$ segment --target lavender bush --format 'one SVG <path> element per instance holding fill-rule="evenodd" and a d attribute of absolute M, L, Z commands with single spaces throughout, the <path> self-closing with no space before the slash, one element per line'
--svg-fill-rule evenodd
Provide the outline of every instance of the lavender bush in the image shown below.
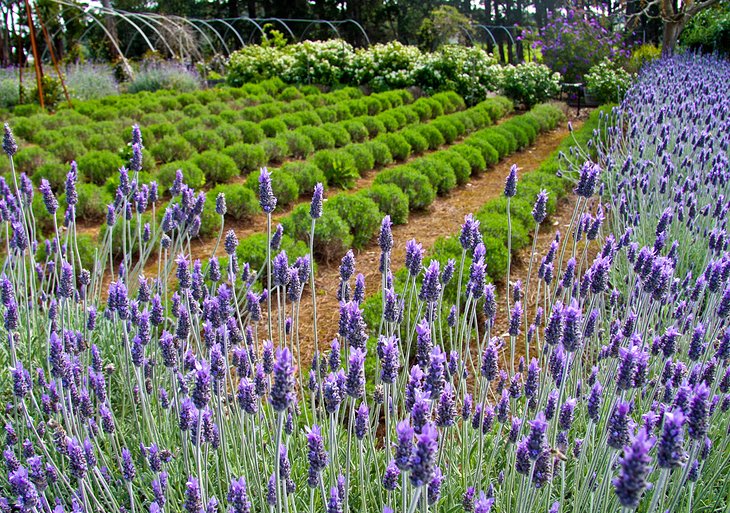
<path fill-rule="evenodd" d="M 577 201 L 568 232 L 557 235 L 544 257 L 532 252 L 538 279 L 515 283 L 503 303 L 487 280 L 480 224 L 469 215 L 459 235 L 464 258 L 443 266 L 425 260 L 421 245 L 409 242 L 404 287 L 392 280 L 394 240 L 388 216 L 378 234 L 383 312 L 379 325 L 368 331 L 360 306 L 366 293 L 352 252 L 342 259 L 339 332 L 333 341 L 318 338 L 312 255 L 292 261 L 279 248 L 281 234 L 270 225 L 277 203 L 267 170 L 259 176 L 259 204 L 267 216 L 267 259 L 260 270 L 236 260 L 237 237 L 232 230 L 218 237 L 228 257 L 190 260 L 190 240 L 198 233 L 205 195 L 187 187 L 180 172 L 171 186 L 173 201 L 163 210 L 156 183 L 139 184 L 144 142 L 138 129 L 132 135 L 133 158 L 121 172 L 115 200 L 108 208 L 107 223 L 121 231 L 121 251 L 113 250 L 111 231 L 99 247 L 93 269 L 82 269 L 75 235 L 76 169 L 72 164 L 66 183 L 67 212 L 63 212 L 45 180 L 36 192 L 24 174 L 0 182 L 6 253 L 0 285 L 5 341 L 1 355 L 9 372 L 2 375 L 5 440 L 1 511 L 266 512 L 508 511 L 513 512 L 724 511 L 730 497 L 728 474 L 730 259 L 727 252 L 727 103 L 730 66 L 712 59 L 684 57 L 649 68 L 589 147 L 564 155 L 563 175 L 575 174 Z M 40 194 L 57 227 L 53 241 L 36 241 L 32 194 Z M 312 301 L 314 314 L 314 359 L 302 359 L 301 303 Z M 322 213 L 323 189 L 316 187 L 310 212 L 312 235 Z M 520 170 L 511 171 L 504 191 L 508 198 L 520 197 Z M 546 196 L 535 196 L 534 231 L 544 224 Z M 18 149 L 7 126 L 2 148 L 11 159 Z M 366 382 L 366 362 L 376 361 L 373 392 Z M 458 285 L 455 307 L 442 304 L 445 291 Z M 216 214 L 226 214 L 225 197 L 217 198 Z M 527 348 L 526 357 L 516 361 L 514 349 Z M 496 319 L 500 307 L 506 307 L 509 319 Z"/>

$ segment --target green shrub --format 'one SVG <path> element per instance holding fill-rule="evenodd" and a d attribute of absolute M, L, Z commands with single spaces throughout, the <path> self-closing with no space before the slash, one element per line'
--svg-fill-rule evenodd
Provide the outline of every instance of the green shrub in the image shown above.
<path fill-rule="evenodd" d="M 301 133 L 293 132 L 290 131 L 280 137 L 285 140 L 288 148 L 288 156 L 295 158 L 305 158 L 316 150 L 315 149 L 310 138 Z"/>
<path fill-rule="evenodd" d="M 267 137 L 276 137 L 277 135 L 285 133 L 288 129 L 286 123 L 280 119 L 276 118 L 270 119 L 265 119 L 259 123 L 260 128 L 261 128 Z"/>
<path fill-rule="evenodd" d="M 408 223 L 409 205 L 408 197 L 397 185 L 390 183 L 371 186 L 361 191 L 361 193 L 374 201 L 383 215 L 389 215 L 395 225 Z"/>
<path fill-rule="evenodd" d="M 221 150 L 225 145 L 223 140 L 214 130 L 196 129 L 192 129 L 183 133 L 182 136 L 200 153 L 209 150 Z"/>
<path fill-rule="evenodd" d="M 430 124 L 416 125 L 412 130 L 416 131 L 428 142 L 428 149 L 432 150 L 436 150 L 446 142 L 444 137 L 438 129 Z"/>
<path fill-rule="evenodd" d="M 486 165 L 495 165 L 499 160 L 499 154 L 495 148 L 484 138 L 480 137 L 481 134 L 475 134 L 475 136 L 466 139 L 463 146 L 475 148 L 480 154 Z"/>
<path fill-rule="evenodd" d="M 408 166 L 399 166 L 381 171 L 376 177 L 374 181 L 375 184 L 394 184 L 400 188 L 408 197 L 410 210 L 414 210 L 423 209 L 427 207 L 434 201 L 436 193 L 428 178 L 424 175 L 416 170 Z"/>
<path fill-rule="evenodd" d="M 441 134 L 447 144 L 451 144 L 455 141 L 459 134 L 456 126 L 452 123 L 443 118 L 439 118 L 432 121 L 430 125 L 437 129 Z"/>
<path fill-rule="evenodd" d="M 370 138 L 374 138 L 380 134 L 385 133 L 387 130 L 384 123 L 376 117 L 362 117 L 357 120 L 361 121 L 367 130 Z"/>
<path fill-rule="evenodd" d="M 178 169 L 182 170 L 185 184 L 194 189 L 200 189 L 205 185 L 206 181 L 204 172 L 192 161 L 173 161 L 160 167 L 157 177 L 162 191 L 167 192 L 171 186 L 175 178 Z"/>
<path fill-rule="evenodd" d="M 622 68 L 615 65 L 606 58 L 598 64 L 590 68 L 589 72 L 585 75 L 585 79 L 587 90 L 599 104 L 614 103 L 620 103 L 631 85 L 633 81 L 634 77 Z"/>
<path fill-rule="evenodd" d="M 448 163 L 442 160 L 430 158 L 421 158 L 414 161 L 408 165 L 428 177 L 429 181 L 439 195 L 448 193 L 455 187 L 457 182 L 455 174 L 453 170 Z"/>
<path fill-rule="evenodd" d="M 525 146 L 532 144 L 537 137 L 538 131 L 529 123 L 525 117 L 520 116 L 513 118 L 501 125 L 508 129 L 512 127 L 516 127 L 523 132 L 527 138 L 527 143 Z M 519 141 L 519 135 L 518 138 Z"/>
<path fill-rule="evenodd" d="M 223 224 L 223 220 L 220 215 L 216 212 L 215 203 L 215 198 L 206 196 L 206 199 L 201 216 L 201 223 L 198 237 L 210 237 L 217 236 L 220 232 L 221 228 Z"/>
<path fill-rule="evenodd" d="M 428 141 L 415 129 L 405 129 L 400 133 L 409 144 L 411 148 L 412 153 L 417 155 L 421 154 L 428 149 L 429 145 Z"/>
<path fill-rule="evenodd" d="M 362 143 L 368 148 L 374 159 L 374 163 L 376 167 L 382 167 L 391 164 L 393 161 L 393 157 L 387 145 L 384 142 L 377 140 Z"/>
<path fill-rule="evenodd" d="M 458 153 L 453 151 L 445 151 L 436 153 L 431 157 L 437 160 L 442 160 L 450 166 L 454 173 L 456 178 L 457 184 L 462 185 L 468 181 L 471 174 L 471 167 L 468 161 Z"/>
<path fill-rule="evenodd" d="M 157 124 L 153 124 L 145 127 L 143 135 L 148 137 L 150 134 L 154 140 L 159 140 L 167 136 L 175 135 L 177 133 L 176 129 L 174 125 L 165 121 Z"/>
<path fill-rule="evenodd" d="M 212 184 L 225 182 L 238 174 L 238 169 L 234 160 L 227 155 L 214 150 L 209 150 L 195 156 L 192 160 L 203 172 L 206 178 L 206 183 Z"/>
<path fill-rule="evenodd" d="M 274 138 L 265 139 L 261 144 L 262 149 L 263 148 L 266 155 L 266 161 L 272 163 L 281 163 L 286 157 L 289 150 L 286 140 L 281 137 Z"/>
<path fill-rule="evenodd" d="M 157 144 L 151 147 L 151 152 L 155 159 L 163 163 L 167 163 L 175 161 L 186 160 L 190 158 L 195 153 L 195 149 L 184 137 L 177 135 L 164 136 Z"/>
<path fill-rule="evenodd" d="M 286 113 L 288 114 L 283 114 L 278 118 L 286 124 L 288 130 L 291 130 L 301 126 L 304 124 L 301 117 L 294 113 Z"/>
<path fill-rule="evenodd" d="M 338 124 L 330 123 L 325 123 L 320 127 L 329 133 L 333 138 L 335 142 L 335 147 L 341 147 L 345 146 L 351 142 L 350 136 L 346 129 L 342 126 Z"/>
<path fill-rule="evenodd" d="M 519 145 L 518 141 L 516 137 L 512 131 L 507 129 L 506 130 L 502 125 L 491 128 L 490 133 L 495 133 L 501 135 L 505 140 L 507 144 L 507 150 L 505 154 L 506 155 L 512 154 L 519 149 Z"/>
<path fill-rule="evenodd" d="M 289 174 L 294 178 L 298 186 L 300 194 L 311 194 L 314 188 L 317 183 L 322 183 L 326 185 L 327 181 L 323 171 L 313 163 L 305 162 L 288 162 L 280 168 L 282 172 Z"/>
<path fill-rule="evenodd" d="M 249 144 L 255 144 L 261 142 L 266 137 L 264 132 L 258 124 L 251 121 L 244 121 L 236 121 L 234 125 L 241 133 L 242 142 Z"/>
<path fill-rule="evenodd" d="M 300 121 L 300 125 L 318 126 L 323 123 L 322 119 L 318 116 L 316 112 L 309 110 L 295 112 L 294 114 Z"/>
<path fill-rule="evenodd" d="M 46 163 L 51 163 L 58 162 L 58 159 L 42 148 L 35 146 L 25 146 L 18 151 L 13 158 L 16 171 L 19 173 L 25 173 L 29 175 L 34 174 L 39 167 Z"/>
<path fill-rule="evenodd" d="M 267 243 L 267 235 L 264 233 L 256 233 L 256 234 L 243 238 L 239 243 L 236 253 L 240 264 L 247 263 L 250 265 L 252 270 L 262 269 L 265 264 L 267 255 L 266 247 Z M 294 239 L 285 232 L 282 237 L 281 246 L 281 250 L 286 251 L 289 261 L 293 263 L 298 258 L 309 254 L 309 249 L 307 244 L 303 241 Z"/>
<path fill-rule="evenodd" d="M 325 202 L 322 215 L 315 224 L 314 241 L 314 251 L 323 260 L 327 262 L 340 257 L 351 247 L 353 239 L 348 224 L 329 206 L 329 202 Z M 295 207 L 291 214 L 282 220 L 285 232 L 291 234 L 296 238 L 303 241 L 309 240 L 311 226 L 310 207 L 307 203 Z"/>
<path fill-rule="evenodd" d="M 482 212 L 477 214 L 476 219 L 480 221 L 480 231 L 484 237 L 489 237 L 504 241 L 508 241 L 508 227 L 507 216 L 503 214 L 487 213 Z M 520 219 L 512 218 L 511 220 L 512 232 L 512 247 L 516 249 L 526 246 L 530 240 L 528 230 L 525 225 Z"/>
<path fill-rule="evenodd" d="M 354 248 L 359 249 L 363 248 L 372 238 L 379 226 L 382 218 L 381 214 L 376 203 L 366 196 L 358 193 L 352 194 L 338 194 L 328 200 L 327 203 L 347 224 L 353 237 L 352 244 Z"/>
<path fill-rule="evenodd" d="M 342 150 L 352 155 L 356 169 L 360 175 L 373 169 L 375 165 L 375 160 L 373 154 L 367 147 L 362 144 L 355 144 L 347 146 Z"/>
<path fill-rule="evenodd" d="M 259 203 L 255 192 L 243 184 L 236 184 L 220 184 L 216 186 L 207 193 L 207 201 L 215 201 L 219 193 L 224 193 L 226 200 L 227 210 L 226 215 L 236 220 L 250 219 L 257 214 L 259 210 Z"/>
<path fill-rule="evenodd" d="M 482 241 L 486 249 L 485 260 L 487 267 L 487 275 L 494 280 L 503 280 L 506 273 L 508 257 L 507 247 L 502 239 L 491 237 L 484 237 Z"/>
<path fill-rule="evenodd" d="M 229 157 L 232 158 L 241 174 L 257 170 L 266 164 L 266 155 L 264 150 L 261 146 L 257 145 L 241 143 L 237 143 L 224 149 L 223 153 Z"/>
<path fill-rule="evenodd" d="M 323 107 L 316 110 L 316 113 L 320 119 L 324 123 L 329 122 L 333 122 L 337 121 L 337 111 L 333 107 L 327 106 L 328 107 Z"/>
<path fill-rule="evenodd" d="M 362 142 L 369 138 L 369 132 L 365 125 L 362 121 L 356 120 L 348 120 L 343 123 L 343 127 L 348 133 L 350 137 L 351 141 L 357 143 Z"/>
<path fill-rule="evenodd" d="M 111 176 L 118 172 L 119 168 L 124 165 L 124 161 L 117 155 L 109 151 L 104 150 L 100 151 L 90 151 L 77 160 L 79 170 L 89 181 L 98 185 L 102 185 Z"/>
<path fill-rule="evenodd" d="M 240 142 L 241 138 L 241 134 L 240 130 L 233 125 L 229 123 L 222 123 L 215 129 L 215 133 L 224 140 L 224 147 L 232 145 Z"/>
<path fill-rule="evenodd" d="M 220 115 L 223 111 L 227 110 L 227 104 L 221 101 L 212 101 L 207 104 L 208 111 L 214 115 Z"/>
<path fill-rule="evenodd" d="M 511 133 L 514 137 L 517 143 L 517 151 L 530 145 L 530 139 L 528 134 L 523 127 L 516 123 L 510 123 L 509 121 L 502 124 L 500 128 Z"/>
<path fill-rule="evenodd" d="M 390 110 L 377 115 L 375 119 L 381 122 L 385 128 L 386 132 L 393 132 L 397 131 L 400 127 L 399 122 Z"/>
<path fill-rule="evenodd" d="M 113 197 L 106 189 L 92 184 L 82 183 L 77 185 L 78 201 L 75 207 L 77 218 L 87 221 L 102 221 L 106 218 L 107 205 L 112 203 Z"/>
<path fill-rule="evenodd" d="M 331 149 L 335 147 L 335 140 L 331 133 L 322 127 L 308 126 L 302 126 L 293 131 L 296 133 L 306 136 L 312 143 L 314 150 Z"/>
<path fill-rule="evenodd" d="M 313 161 L 324 173 L 327 179 L 327 183 L 332 186 L 338 186 L 344 188 L 352 187 L 359 175 L 353 156 L 345 150 L 321 150 L 314 154 Z"/>
<path fill-rule="evenodd" d="M 528 109 L 557 95 L 560 90 L 560 84 L 561 78 L 559 73 L 554 73 L 545 65 L 527 61 L 516 66 L 508 65 L 503 68 L 502 85 L 503 94 L 519 104 L 524 104 Z"/>
<path fill-rule="evenodd" d="M 461 156 L 469 164 L 471 174 L 477 174 L 486 170 L 487 164 L 485 159 L 480 150 L 467 144 L 461 144 L 453 147 L 449 152 L 453 152 Z M 499 157 L 497 153 L 497 161 Z"/>
<path fill-rule="evenodd" d="M 106 192 L 110 194 L 114 197 L 119 186 L 120 182 L 120 176 L 118 172 L 108 178 L 104 184 L 103 187 Z M 152 180 L 152 176 L 144 170 L 138 173 L 138 183 L 148 183 Z"/>
<path fill-rule="evenodd" d="M 407 160 L 411 154 L 411 146 L 401 134 L 389 133 L 378 136 L 377 140 L 387 145 L 388 148 L 394 160 L 403 161 Z"/>
<path fill-rule="evenodd" d="M 209 112 L 206 106 L 197 103 L 193 103 L 185 106 L 182 111 L 185 116 L 189 118 L 195 118 L 203 116 L 209 114 Z"/>
<path fill-rule="evenodd" d="M 54 191 L 60 191 L 64 187 L 66 176 L 70 169 L 68 165 L 55 162 L 42 164 L 42 165 L 35 169 L 35 173 L 31 177 L 32 182 L 37 186 L 40 185 L 42 179 L 47 179 Z M 19 171 L 16 167 L 16 172 L 20 172 Z"/>
<path fill-rule="evenodd" d="M 271 170 L 272 189 L 277 199 L 277 206 L 285 206 L 295 201 L 299 195 L 299 188 L 297 182 L 291 174 L 284 171 L 280 168 Z M 245 182 L 246 187 L 258 194 L 259 182 L 259 173 L 251 173 L 247 178 Z"/>
<path fill-rule="evenodd" d="M 50 152 L 58 158 L 61 162 L 65 162 L 67 163 L 75 160 L 86 152 L 86 149 L 83 143 L 76 139 L 67 138 L 56 142 L 48 148 Z"/>

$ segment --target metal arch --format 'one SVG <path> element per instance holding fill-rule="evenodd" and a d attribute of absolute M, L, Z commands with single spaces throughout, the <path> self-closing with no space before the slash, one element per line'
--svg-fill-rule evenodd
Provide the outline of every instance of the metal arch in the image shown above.
<path fill-rule="evenodd" d="M 499 29 L 503 30 L 508 36 L 510 40 L 513 45 L 517 43 L 516 42 L 510 31 L 507 27 L 501 25 L 497 26 L 485 26 L 489 28 Z"/>
<path fill-rule="evenodd" d="M 294 33 L 291 29 L 283 20 L 284 19 L 273 17 L 268 18 L 256 18 L 257 21 L 262 22 L 275 21 L 282 25 L 290 35 L 293 42 L 297 41 L 297 38 Z"/>
<path fill-rule="evenodd" d="M 495 47 L 498 46 L 498 45 L 494 36 L 492 32 L 488 27 L 488 26 L 480 24 L 475 25 L 475 28 L 480 28 L 485 31 L 490 38 L 491 38 L 492 42 Z"/>
<path fill-rule="evenodd" d="M 473 37 L 465 25 L 460 25 L 460 30 L 466 35 L 469 40 L 471 46 L 474 46 L 474 41 Z"/>
<path fill-rule="evenodd" d="M 363 26 L 357 21 L 353 19 L 349 18 L 348 19 L 342 20 L 338 20 L 334 23 L 340 24 L 351 23 L 355 25 L 360 31 L 363 35 L 364 36 L 367 43 L 368 47 L 371 46 L 371 43 L 366 31 L 365 31 Z"/>
<path fill-rule="evenodd" d="M 226 54 L 230 55 L 230 50 L 224 39 L 216 29 L 212 27 L 210 23 L 204 20 L 200 19 L 190 19 L 190 24 L 200 23 L 212 30 L 221 42 Z M 211 43 L 211 47 L 214 48 L 212 45 Z"/>
<path fill-rule="evenodd" d="M 116 11 L 116 16 L 120 16 L 125 19 L 125 15 L 136 18 L 153 30 L 162 41 L 167 48 L 171 55 L 174 55 L 174 52 L 170 46 L 161 32 L 160 32 L 153 26 L 151 21 L 147 19 L 143 16 L 137 13 L 133 13 L 125 11 Z"/>
<path fill-rule="evenodd" d="M 331 21 L 325 20 L 311 20 L 310 24 L 307 26 L 300 36 L 300 42 L 303 38 L 306 33 L 313 25 L 318 24 L 325 24 L 334 30 L 340 40 L 341 36 L 339 31 Z"/>
<path fill-rule="evenodd" d="M 224 24 L 230 31 L 232 31 L 241 44 L 242 46 L 246 46 L 246 44 L 238 32 L 233 26 L 224 19 L 219 18 L 215 18 L 210 20 L 211 23 L 215 22 L 219 22 Z M 227 34 L 228 30 L 223 34 Z"/>
<path fill-rule="evenodd" d="M 205 39 L 211 48 L 215 49 L 215 47 L 212 41 L 203 30 L 198 27 L 190 20 L 184 17 L 179 16 L 175 15 L 167 15 L 163 18 L 178 20 L 184 23 L 188 24 L 201 34 Z M 217 33 L 214 28 L 213 31 Z M 217 37 L 220 37 L 219 33 Z"/>

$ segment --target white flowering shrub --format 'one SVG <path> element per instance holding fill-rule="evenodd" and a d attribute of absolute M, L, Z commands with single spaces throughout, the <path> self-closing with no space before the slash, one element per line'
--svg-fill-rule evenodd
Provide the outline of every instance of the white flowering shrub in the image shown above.
<path fill-rule="evenodd" d="M 365 49 L 358 50 L 348 70 L 348 75 L 354 84 L 369 85 L 374 91 L 380 91 L 411 86 L 415 84 L 415 78 L 414 74 L 422 57 L 422 53 L 417 47 L 404 45 L 396 41 L 385 44 L 377 44 Z"/>
<path fill-rule="evenodd" d="M 279 48 L 271 48 L 255 45 L 249 45 L 231 54 L 228 64 L 228 70 L 227 81 L 234 86 L 240 86 L 246 83 L 282 75 L 286 71 L 293 66 L 293 56 Z"/>
<path fill-rule="evenodd" d="M 531 63 L 522 63 L 515 66 L 509 65 L 502 68 L 502 90 L 504 94 L 518 103 L 522 103 L 528 108 L 557 95 L 560 90 L 561 76 L 558 72 L 552 72 L 545 64 Z"/>
<path fill-rule="evenodd" d="M 585 76 L 586 86 L 589 93 L 599 104 L 610 103 L 620 103 L 634 80 L 635 76 L 629 73 L 622 68 L 614 65 L 607 59 L 605 59 L 598 64 L 592 67 Z"/>
<path fill-rule="evenodd" d="M 282 79 L 289 83 L 313 83 L 327 85 L 334 85 L 341 82 L 347 66 L 355 58 L 355 52 L 351 45 L 341 40 L 329 40 L 327 41 L 308 41 L 288 46 L 283 49 L 289 58 L 282 61 L 288 65 L 281 73 Z"/>

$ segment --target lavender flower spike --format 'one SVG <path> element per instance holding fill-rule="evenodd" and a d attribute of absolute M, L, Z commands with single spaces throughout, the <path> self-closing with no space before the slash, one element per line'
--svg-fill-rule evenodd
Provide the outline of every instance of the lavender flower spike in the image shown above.
<path fill-rule="evenodd" d="M 12 158 L 16 154 L 18 150 L 18 146 L 11 129 L 9 125 L 6 122 L 4 125 L 4 133 L 2 146 L 3 150 L 8 156 Z"/>
<path fill-rule="evenodd" d="M 272 187 L 271 176 L 267 168 L 263 167 L 260 171 L 259 182 L 259 197 L 260 205 L 263 211 L 268 214 L 272 213 L 276 209 L 277 199 L 274 195 Z"/>
<path fill-rule="evenodd" d="M 634 438 L 629 446 L 624 448 L 624 454 L 621 460 L 621 471 L 618 477 L 613 480 L 615 492 L 622 506 L 633 509 L 638 507 L 642 494 L 648 486 L 647 479 L 651 470 L 652 458 L 648 455 L 656 440 L 648 434 L 645 429 L 641 429 Z"/>
<path fill-rule="evenodd" d="M 516 196 L 517 186 L 517 174 L 518 168 L 514 163 L 510 169 L 508 176 L 505 183 L 504 194 L 508 198 Z"/>

